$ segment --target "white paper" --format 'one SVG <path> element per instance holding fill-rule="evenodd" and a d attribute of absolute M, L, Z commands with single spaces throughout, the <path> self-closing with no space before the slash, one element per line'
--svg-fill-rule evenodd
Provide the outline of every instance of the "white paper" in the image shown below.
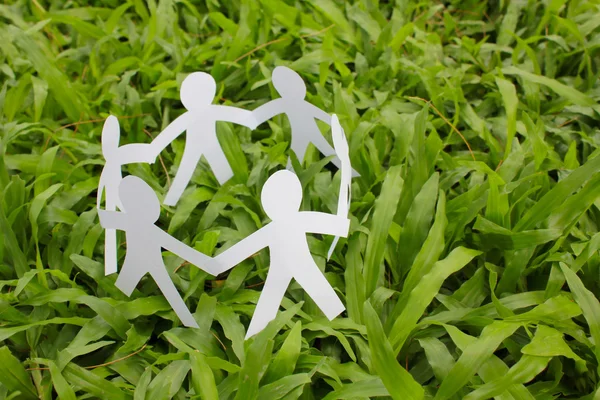
<path fill-rule="evenodd" d="M 350 191 L 352 175 L 351 170 L 352 170 L 349 155 L 349 149 L 346 137 L 337 117 L 334 113 L 333 113 L 331 126 L 332 130 L 332 136 L 336 152 L 340 160 L 341 167 L 341 185 L 338 200 L 337 215 L 346 217 L 348 216 L 351 199 L 351 191 Z M 340 236 L 336 236 L 333 241 L 328 252 L 327 259 L 329 260 L 336 246 Z"/>
<path fill-rule="evenodd" d="M 253 111 L 255 122 L 259 125 L 279 114 L 284 114 L 288 117 L 291 128 L 291 148 L 301 162 L 304 160 L 308 144 L 312 143 L 324 156 L 338 156 L 336 152 L 322 135 L 316 122 L 317 119 L 331 125 L 331 115 L 306 101 L 306 86 L 299 74 L 289 68 L 283 66 L 279 66 L 274 69 L 272 76 L 272 83 L 282 98 L 273 100 L 259 107 Z M 337 157 L 331 161 L 341 169 L 341 160 Z M 360 176 L 357 172 L 352 169 L 352 176 Z"/>
<path fill-rule="evenodd" d="M 123 207 L 121 212 L 104 210 L 99 210 L 100 222 L 105 229 L 116 229 L 125 231 L 127 243 L 127 252 L 123 266 L 116 282 L 116 286 L 129 297 L 144 275 L 148 273 L 155 281 L 173 309 L 185 326 L 192 327 L 199 327 L 183 301 L 169 275 L 163 262 L 161 249 L 164 248 L 197 266 L 201 268 L 209 268 L 210 258 L 175 239 L 155 225 L 160 215 L 160 203 L 152 188 L 141 179 L 134 176 L 127 176 L 121 180 L 119 187 L 119 194 Z"/>
<path fill-rule="evenodd" d="M 121 167 L 126 164 L 140 162 L 153 163 L 156 157 L 151 150 L 150 144 L 132 144 L 119 147 L 120 131 L 118 119 L 113 116 L 109 116 L 105 121 L 102 132 L 102 152 L 106 162 L 100 177 L 97 195 L 97 207 L 100 208 L 103 192 L 105 195 L 105 209 L 109 211 L 115 211 L 117 208 L 122 209 L 122 205 L 119 199 L 118 189 L 122 178 Z M 105 232 L 105 276 L 117 272 L 117 254 L 116 231 L 108 228 Z"/>
<path fill-rule="evenodd" d="M 274 319 L 291 280 L 295 279 L 331 321 L 345 309 L 343 304 L 314 261 L 305 236 L 309 233 L 327 234 L 336 236 L 327 254 L 330 258 L 339 238 L 348 236 L 351 178 L 359 175 L 352 169 L 346 137 L 336 115 L 331 116 L 317 107 L 305 101 L 306 87 L 299 75 L 287 67 L 277 67 L 273 73 L 273 83 L 281 97 L 252 111 L 212 104 L 216 91 L 216 83 L 210 75 L 200 72 L 192 73 L 183 81 L 180 93 L 182 102 L 187 111 L 168 126 L 149 144 L 134 144 L 119 146 L 119 121 L 111 115 L 105 122 L 102 135 L 102 150 L 106 163 L 99 181 L 97 206 L 101 224 L 106 229 L 105 260 L 105 274 L 117 272 L 117 253 L 116 230 L 124 230 L 127 242 L 127 253 L 115 286 L 129 296 L 146 273 L 150 274 L 184 325 L 197 328 L 197 323 L 183 301 L 168 273 L 162 259 L 162 247 L 215 276 L 233 267 L 262 248 L 269 247 L 271 259 L 269 273 L 245 338 L 253 336 Z M 243 125 L 253 129 L 260 123 L 282 112 L 288 116 L 292 129 L 292 149 L 302 161 L 310 142 L 325 156 L 335 156 L 333 162 L 341 169 L 340 190 L 336 215 L 299 210 L 302 200 L 302 186 L 296 174 L 290 171 L 278 171 L 269 178 L 262 189 L 261 202 L 271 222 L 212 259 L 175 239 L 155 225 L 160 213 L 160 203 L 152 188 L 139 178 L 132 176 L 122 178 L 121 167 L 126 164 L 140 162 L 152 163 L 165 148 L 182 133 L 187 132 L 183 156 L 172 184 L 164 200 L 164 204 L 175 205 L 186 188 L 202 155 L 206 158 L 221 185 L 234 175 L 216 136 L 216 122 L 225 121 Z M 334 148 L 325 140 L 316 123 L 316 118 L 331 125 Z M 105 210 L 100 209 L 103 193 L 105 198 Z"/>
<path fill-rule="evenodd" d="M 164 204 L 172 206 L 176 205 L 192 177 L 198 163 L 203 154 L 208 161 L 215 176 L 221 185 L 233 176 L 233 172 L 218 141 L 216 133 L 216 121 L 230 122 L 246 126 L 253 130 L 256 126 L 253 115 L 250 111 L 228 106 L 213 105 L 212 102 L 216 94 L 216 84 L 211 75 L 203 72 L 196 72 L 187 76 L 182 83 L 180 94 L 182 102 L 187 111 L 173 122 L 153 140 L 152 145 L 157 155 L 182 133 L 186 131 L 186 141 L 183 156 L 175 177 L 164 200 Z"/>
<path fill-rule="evenodd" d="M 306 233 L 314 233 L 346 236 L 349 228 L 349 221 L 346 217 L 324 213 L 298 211 L 302 200 L 302 186 L 297 176 L 290 171 L 282 170 L 271 175 L 262 188 L 261 201 L 264 209 L 271 222 L 264 227 L 239 242 L 224 252 L 215 257 L 209 269 L 216 273 L 220 273 L 231 268 L 254 253 L 265 247 L 269 247 L 271 262 L 266 282 L 261 294 L 246 336 L 248 338 L 262 330 L 276 315 L 286 290 L 292 278 L 296 279 L 327 317 L 331 320 L 345 309 L 343 304 L 318 268 L 309 250 Z"/>

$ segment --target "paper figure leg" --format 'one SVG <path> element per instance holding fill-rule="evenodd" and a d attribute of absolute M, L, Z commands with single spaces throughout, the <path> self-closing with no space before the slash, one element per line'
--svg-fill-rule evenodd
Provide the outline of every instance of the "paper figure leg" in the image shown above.
<path fill-rule="evenodd" d="M 304 140 L 304 136 L 299 139 L 294 135 L 292 138 L 291 150 L 295 153 L 297 159 L 300 164 L 303 164 L 305 155 L 308 145 L 308 141 Z M 291 156 L 289 156 L 287 164 L 286 169 L 290 171 L 296 172 L 298 171 L 294 171 L 292 163 Z"/>
<path fill-rule="evenodd" d="M 291 150 L 295 153 L 297 158 L 300 163 L 303 163 L 305 157 L 309 142 L 303 137 L 299 139 L 293 136 L 292 141 Z"/>
<path fill-rule="evenodd" d="M 271 265 L 267 277 L 264 287 L 257 304 L 247 332 L 245 338 L 246 339 L 256 334 L 266 327 L 269 322 L 275 319 L 282 300 L 292 278 L 291 273 L 284 267 L 280 265 Z"/>
<path fill-rule="evenodd" d="M 197 149 L 193 149 L 191 145 L 187 144 L 186 145 L 183 156 L 175 177 L 171 186 L 164 200 L 164 204 L 172 206 L 176 205 L 191 179 L 196 168 L 197 164 L 201 157 L 201 153 L 196 153 Z"/>
<path fill-rule="evenodd" d="M 294 278 L 304 289 L 330 321 L 346 309 L 332 287 L 313 261 L 311 256 L 311 263 L 301 263 L 302 269 L 294 274 Z"/>
<path fill-rule="evenodd" d="M 233 171 L 225 155 L 219 146 L 219 148 L 214 148 L 211 152 L 204 155 L 206 158 L 212 170 L 220 185 L 222 185 L 230 179 L 233 175 Z"/>
<path fill-rule="evenodd" d="M 118 277 L 114 285 L 121 290 L 125 295 L 130 296 L 133 291 L 144 275 L 146 274 L 147 270 L 144 269 L 134 268 L 136 265 L 128 264 L 127 259 L 126 259 L 124 264 Z"/>
<path fill-rule="evenodd" d="M 187 327 L 192 327 L 197 328 L 199 327 L 193 316 L 186 305 L 163 265 L 150 272 L 165 297 L 183 324 Z"/>
<path fill-rule="evenodd" d="M 335 156 L 331 162 L 339 168 L 341 168 L 341 164 L 336 152 L 322 135 L 318 131 L 318 133 L 312 136 L 311 139 L 312 144 L 317 148 L 322 155 L 326 157 L 329 156 Z"/>
<path fill-rule="evenodd" d="M 115 229 L 105 229 L 105 275 L 109 275 L 117 272 L 117 234 Z"/>

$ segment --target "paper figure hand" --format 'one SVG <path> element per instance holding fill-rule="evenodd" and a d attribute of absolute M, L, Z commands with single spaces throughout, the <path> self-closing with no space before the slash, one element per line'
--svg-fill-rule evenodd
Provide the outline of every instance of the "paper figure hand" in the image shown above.
<path fill-rule="evenodd" d="M 200 253 L 190 259 L 186 260 L 192 265 L 209 274 L 215 277 L 221 273 L 217 265 L 214 261 L 214 259 L 201 253 Z"/>
<path fill-rule="evenodd" d="M 239 121 L 241 125 L 245 126 L 251 130 L 255 130 L 258 125 L 258 121 L 257 121 L 255 116 L 252 112 L 244 110 L 244 118 L 240 121 Z"/>
<path fill-rule="evenodd" d="M 231 267 L 227 268 L 222 266 L 222 265 L 216 258 L 208 257 L 206 261 L 200 266 L 197 266 L 200 268 L 211 275 L 215 277 L 226 271 L 228 269 L 233 268 Z"/>
<path fill-rule="evenodd" d="M 268 246 L 270 235 L 270 229 L 268 225 L 251 234 L 221 253 L 215 256 L 210 262 L 211 268 L 215 276 L 232 268 L 257 252 Z"/>
<path fill-rule="evenodd" d="M 214 259 L 202 253 L 174 238 L 164 231 L 160 230 L 159 233 L 161 236 L 161 246 L 177 255 L 194 266 L 214 276 L 219 274 L 218 269 L 214 262 Z"/>
<path fill-rule="evenodd" d="M 251 130 L 255 130 L 256 129 L 258 125 L 253 117 L 252 117 L 248 119 L 245 124 L 242 124 Z"/>
<path fill-rule="evenodd" d="M 109 211 L 98 208 L 97 210 L 100 221 L 101 226 L 106 229 L 109 228 L 123 230 L 127 229 L 127 222 L 123 213 L 115 211 Z"/>

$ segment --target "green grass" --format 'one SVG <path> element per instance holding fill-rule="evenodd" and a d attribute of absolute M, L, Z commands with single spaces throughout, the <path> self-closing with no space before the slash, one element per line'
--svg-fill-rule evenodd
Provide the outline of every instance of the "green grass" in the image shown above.
<path fill-rule="evenodd" d="M 600 399 L 600 159 L 597 155 L 600 142 L 600 0 L 396 2 L 323 0 L 199 1 L 192 0 L 10 1 L 0 7 L 0 190 L 0 399 L 298 399 L 361 399 L 383 397 L 398 399 Z M 145 278 L 129 299 L 114 287 L 115 276 L 103 276 L 103 236 L 95 208 L 95 195 L 102 164 L 100 134 L 103 121 L 110 113 L 121 118 L 122 143 L 147 142 L 183 111 L 177 89 L 188 72 L 207 71 L 218 81 L 218 102 L 252 109 L 276 96 L 269 77 L 276 65 L 287 65 L 299 72 L 308 84 L 308 101 L 338 115 L 349 139 L 352 165 L 362 176 L 353 180 L 351 236 L 341 240 L 330 262 L 325 257 L 333 236 L 309 236 L 312 254 L 347 307 L 345 314 L 329 322 L 295 282 L 290 287 L 276 321 L 254 339 L 242 340 L 269 267 L 267 249 L 219 277 L 211 277 L 165 252 L 169 272 L 202 328 L 184 329 L 151 279 Z M 206 163 L 201 164 L 177 208 L 163 207 L 159 226 L 211 256 L 267 223 L 259 202 L 260 189 L 269 175 L 286 166 L 290 128 L 282 115 L 255 130 L 219 123 L 219 136 L 236 176 L 220 188 Z M 304 210 L 336 211 L 339 174 L 313 148 L 299 175 L 305 188 Z M 161 154 L 161 163 L 128 165 L 123 172 L 144 178 L 163 198 L 183 152 L 183 135 Z"/>

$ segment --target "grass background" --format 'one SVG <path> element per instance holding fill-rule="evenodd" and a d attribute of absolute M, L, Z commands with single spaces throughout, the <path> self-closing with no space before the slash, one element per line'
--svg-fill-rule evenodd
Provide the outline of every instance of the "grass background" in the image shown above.
<path fill-rule="evenodd" d="M 599 399 L 600 305 L 598 300 L 600 271 L 599 83 L 600 1 L 359 1 L 315 0 L 207 1 L 181 0 L 77 1 L 11 0 L 0 6 L 1 145 L 0 180 L 0 399 L 313 399 L 420 398 L 451 399 Z M 269 267 L 266 249 L 220 277 L 211 277 L 164 252 L 169 272 L 202 328 L 184 329 L 150 278 L 146 278 L 129 299 L 114 287 L 115 276 L 103 276 L 103 237 L 94 206 L 101 166 L 100 135 L 103 120 L 110 114 L 120 117 L 122 143 L 147 142 L 183 111 L 177 90 L 185 75 L 194 71 L 207 71 L 218 81 L 218 102 L 251 109 L 277 96 L 269 80 L 272 69 L 283 64 L 299 72 L 308 84 L 308 101 L 338 115 L 349 138 L 353 167 L 362 174 L 352 182 L 351 235 L 341 240 L 331 261 L 325 260 L 332 237 L 308 237 L 313 256 L 347 306 L 347 312 L 329 323 L 297 284 L 291 284 L 276 322 L 246 343 L 243 337 Z M 236 174 L 232 181 L 220 188 L 206 164 L 201 164 L 177 208 L 163 207 L 159 225 L 177 238 L 212 256 L 267 223 L 259 201 L 260 187 L 271 173 L 286 166 L 290 128 L 282 115 L 253 130 L 219 123 L 219 138 Z M 306 192 L 302 208 L 335 213 L 339 174 L 312 149 L 299 174 Z M 130 164 L 123 171 L 144 178 L 163 198 L 181 157 L 185 136 L 170 145 L 155 165 Z"/>

